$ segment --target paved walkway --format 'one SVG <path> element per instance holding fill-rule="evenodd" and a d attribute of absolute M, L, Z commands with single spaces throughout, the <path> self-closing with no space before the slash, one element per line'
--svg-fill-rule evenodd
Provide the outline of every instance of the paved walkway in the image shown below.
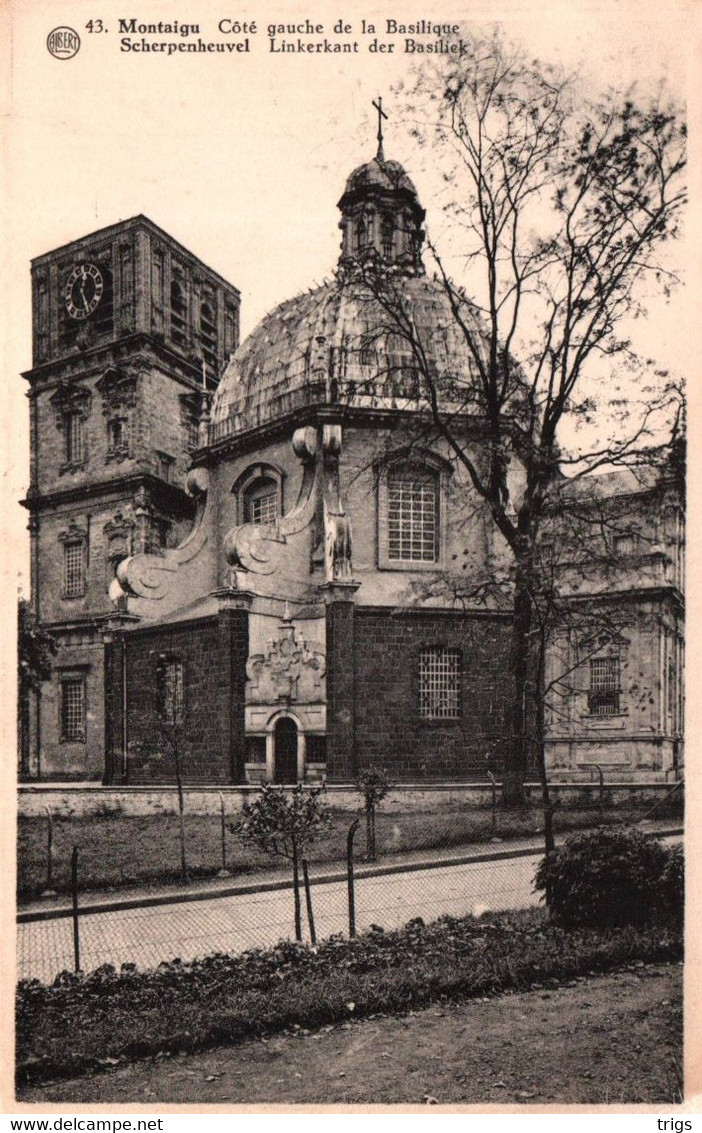
<path fill-rule="evenodd" d="M 228 878 L 209 888 L 193 887 L 189 892 L 116 895 L 94 894 L 84 902 L 80 920 L 80 965 L 86 972 L 104 963 L 134 963 L 142 969 L 178 957 L 184 961 L 216 952 L 238 952 L 248 948 L 268 946 L 293 933 L 293 899 L 290 880 L 262 874 L 237 887 Z M 404 855 L 402 861 L 376 867 L 358 867 L 356 878 L 356 922 L 359 933 L 374 923 L 390 930 L 419 915 L 428 921 L 443 914 L 464 915 L 482 908 L 501 909 L 524 907 L 539 903 L 531 887 L 534 871 L 543 849 L 537 839 L 471 848 L 470 856 L 452 856 Z M 60 970 L 73 968 L 73 929 L 65 900 L 42 913 L 38 908 L 24 909 L 18 926 L 18 978 L 37 978 L 49 982 Z M 312 880 L 313 911 L 318 939 L 348 930 L 348 891 L 345 875 L 320 866 Z M 672 834 L 671 828 L 658 824 L 658 833 Z M 88 911 L 98 905 L 103 911 Z"/>

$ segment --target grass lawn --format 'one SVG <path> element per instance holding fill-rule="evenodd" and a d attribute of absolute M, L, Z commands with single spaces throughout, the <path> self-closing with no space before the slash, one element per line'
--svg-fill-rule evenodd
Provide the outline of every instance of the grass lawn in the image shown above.
<path fill-rule="evenodd" d="M 65 893 L 70 887 L 70 865 L 72 846 L 79 846 L 79 882 L 81 890 L 177 882 L 181 874 L 177 815 L 128 817 L 119 814 L 82 818 L 54 818 L 52 889 Z M 523 812 L 498 813 L 495 831 L 491 826 L 490 811 L 457 805 L 407 814 L 378 812 L 376 836 L 379 859 L 410 850 L 458 847 L 488 841 L 495 835 L 505 840 L 541 832 L 542 822 L 538 808 Z M 37 896 L 47 887 L 47 819 L 22 817 L 18 827 L 18 897 L 21 902 Z M 190 877 L 214 876 L 222 866 L 220 815 L 204 816 L 185 815 L 186 849 Z M 336 862 L 345 860 L 347 831 L 353 816 L 350 812 L 332 811 L 332 828 L 307 854 L 312 862 Z M 228 829 L 226 835 L 226 865 L 233 875 L 280 867 L 281 862 L 245 846 Z M 555 828 L 563 830 L 593 825 L 600 817 L 595 809 L 557 811 Z M 622 822 L 640 817 L 629 809 L 612 809 L 605 812 L 604 821 Z M 355 842 L 358 858 L 365 854 L 365 823 L 361 823 Z"/>
<path fill-rule="evenodd" d="M 131 964 L 118 973 L 108 966 L 87 976 L 65 973 L 49 988 L 35 981 L 19 985 L 17 1000 L 17 1079 L 20 1086 L 98 1070 L 152 1056 L 199 1050 L 269 1036 L 291 1028 L 305 1031 L 378 1014 L 402 1014 L 436 1004 L 541 987 L 546 993 L 579 976 L 591 976 L 627 965 L 676 961 L 682 957 L 682 931 L 674 922 L 638 927 L 563 929 L 552 923 L 542 909 L 482 917 L 443 918 L 429 925 L 414 920 L 397 932 L 372 931 L 353 941 L 334 936 L 313 949 L 285 941 L 269 950 L 233 956 L 218 955 L 188 964 L 176 962 L 140 974 Z"/>

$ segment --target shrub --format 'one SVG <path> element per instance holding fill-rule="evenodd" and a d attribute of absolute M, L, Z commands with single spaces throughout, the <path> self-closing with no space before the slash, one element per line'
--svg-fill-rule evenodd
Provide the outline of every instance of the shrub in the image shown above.
<path fill-rule="evenodd" d="M 543 891 L 549 912 L 563 924 L 603 926 L 642 923 L 681 904 L 682 878 L 682 856 L 665 848 L 655 839 L 633 829 L 617 828 L 584 833 L 570 838 L 565 845 L 549 854 L 541 861 L 534 879 L 535 889 Z"/>
<path fill-rule="evenodd" d="M 684 909 L 684 851 L 682 845 L 674 845 L 667 850 L 667 858 L 660 879 L 660 889 L 661 907 L 666 914 L 677 919 L 682 920 Z"/>

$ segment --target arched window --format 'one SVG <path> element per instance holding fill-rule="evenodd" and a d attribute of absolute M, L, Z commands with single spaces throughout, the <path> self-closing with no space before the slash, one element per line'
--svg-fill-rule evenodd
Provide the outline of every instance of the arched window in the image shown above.
<path fill-rule="evenodd" d="M 272 478 L 265 477 L 255 482 L 245 493 L 245 521 L 249 523 L 264 524 L 273 524 L 279 519 L 278 494 L 278 486 Z"/>
<path fill-rule="evenodd" d="M 444 501 L 447 475 L 442 461 L 428 454 L 425 459 L 397 460 L 383 467 L 379 478 L 378 529 L 379 567 L 391 569 L 427 569 L 441 564 L 443 552 Z"/>
<path fill-rule="evenodd" d="M 271 464 L 260 463 L 248 468 L 238 479 L 231 490 L 237 496 L 237 520 L 239 524 L 250 523 L 264 525 L 273 525 L 279 521 L 283 513 L 283 475 L 282 470 Z"/>

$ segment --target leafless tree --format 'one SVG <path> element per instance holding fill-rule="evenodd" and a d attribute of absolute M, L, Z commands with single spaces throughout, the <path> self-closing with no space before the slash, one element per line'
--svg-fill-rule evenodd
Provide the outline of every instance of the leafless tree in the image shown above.
<path fill-rule="evenodd" d="M 680 409 L 680 391 L 664 372 L 654 373 L 634 352 L 628 335 L 651 287 L 667 292 L 676 280 L 665 264 L 665 244 L 676 236 L 684 201 L 685 129 L 678 110 L 660 89 L 652 95 L 611 91 L 594 100 L 585 98 L 573 79 L 510 48 L 497 35 L 473 41 L 469 51 L 442 69 L 423 68 L 405 98 L 418 143 L 435 147 L 434 159 L 444 167 L 451 246 L 464 254 L 467 293 L 452 280 L 436 245 L 427 243 L 453 319 L 471 358 L 470 375 L 442 375 L 414 318 L 412 304 L 401 274 L 370 255 L 360 271 L 381 313 L 376 334 L 404 340 L 434 437 L 443 439 L 494 522 L 510 552 L 512 620 L 507 762 L 502 788 L 505 804 L 521 804 L 529 743 L 528 722 L 536 714 L 539 620 L 539 540 L 543 522 L 564 472 L 572 478 L 603 467 L 647 461 Z M 483 440 L 479 459 L 466 443 L 462 424 L 468 416 L 481 421 Z"/>

